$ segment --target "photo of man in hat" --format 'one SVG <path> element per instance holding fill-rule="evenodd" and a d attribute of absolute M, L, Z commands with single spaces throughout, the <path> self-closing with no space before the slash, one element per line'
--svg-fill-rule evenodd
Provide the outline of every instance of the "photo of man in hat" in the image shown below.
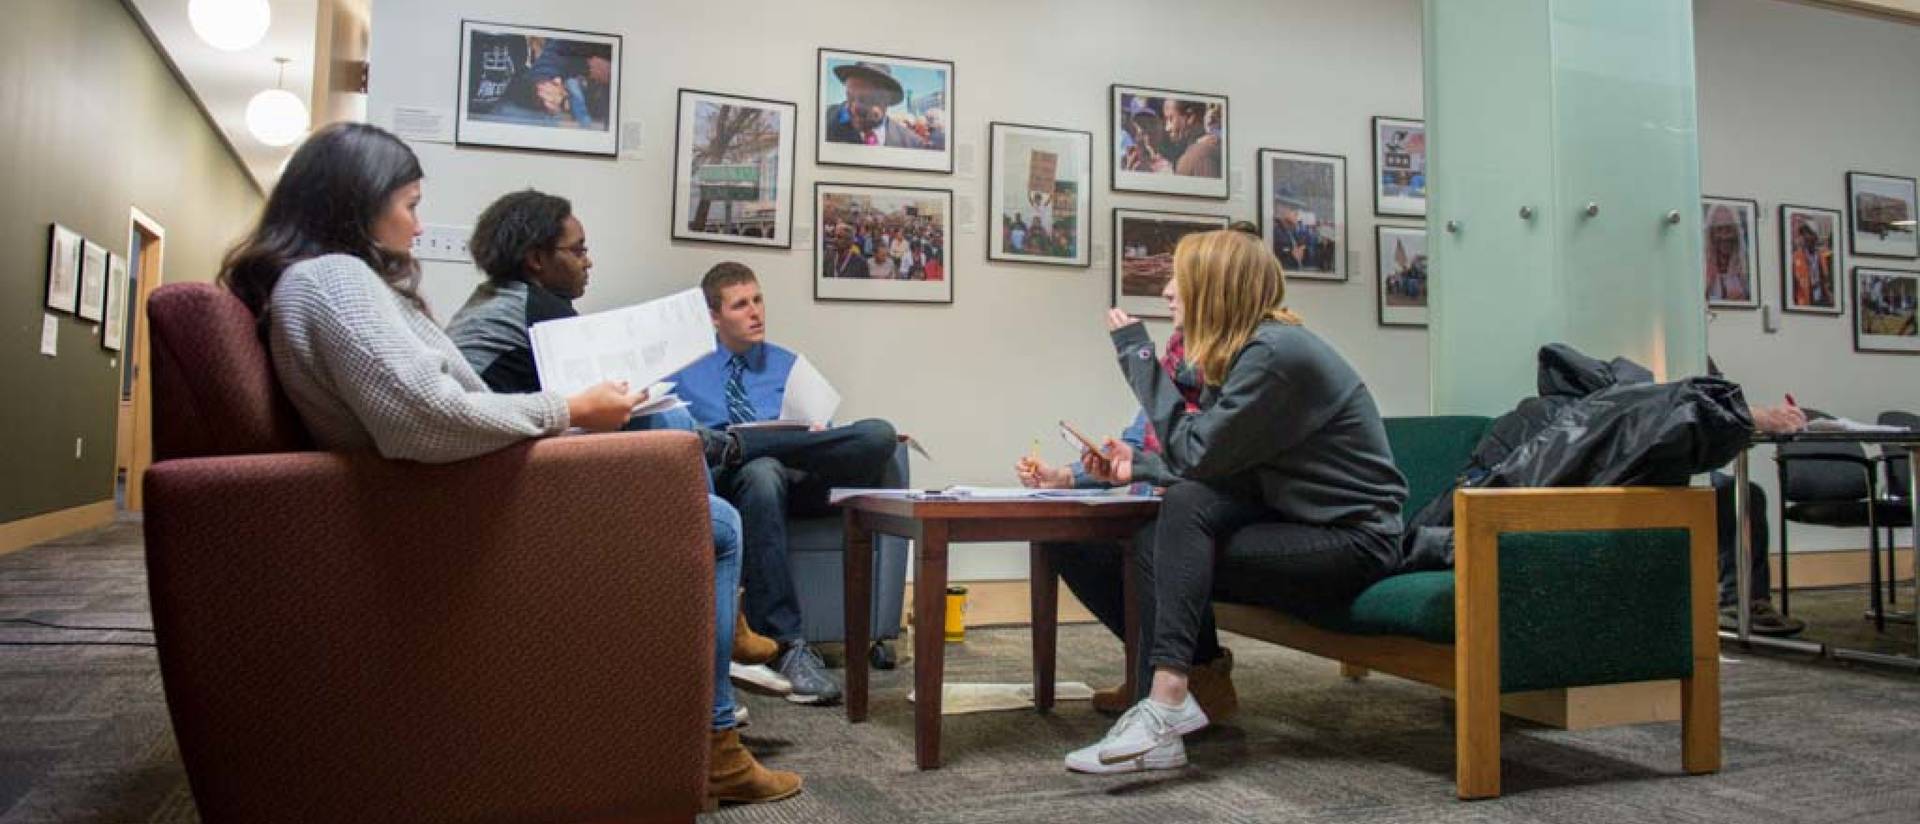
<path fill-rule="evenodd" d="M 889 64 L 861 61 L 834 66 L 831 71 L 844 87 L 844 99 L 826 109 L 826 138 L 827 142 L 915 149 L 929 148 L 929 143 L 905 117 L 890 116 L 889 110 L 905 100 L 905 92 Z"/>

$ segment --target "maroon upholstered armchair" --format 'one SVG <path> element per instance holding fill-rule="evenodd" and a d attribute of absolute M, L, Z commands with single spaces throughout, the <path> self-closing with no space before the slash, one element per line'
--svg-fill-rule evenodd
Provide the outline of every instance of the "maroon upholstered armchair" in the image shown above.
<path fill-rule="evenodd" d="M 204 283 L 159 288 L 150 300 L 156 462 L 145 479 L 147 561 L 162 675 L 174 730 L 201 816 L 208 822 L 692 821 L 704 794 L 713 656 L 713 560 L 701 454 L 691 434 L 656 432 L 543 439 L 469 461 L 437 466 L 308 450 L 308 437 L 278 387 L 251 314 L 231 294 Z"/>

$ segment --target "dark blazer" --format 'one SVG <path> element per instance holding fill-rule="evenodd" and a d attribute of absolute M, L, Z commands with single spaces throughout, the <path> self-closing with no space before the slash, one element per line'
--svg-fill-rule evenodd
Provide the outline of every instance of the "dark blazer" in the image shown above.
<path fill-rule="evenodd" d="M 845 102 L 833 104 L 826 110 L 827 126 L 826 140 L 833 143 L 864 144 L 864 138 L 853 126 L 845 111 Z M 922 149 L 927 148 L 927 143 L 916 133 L 891 117 L 887 117 L 884 124 L 882 145 L 889 147 Z"/>

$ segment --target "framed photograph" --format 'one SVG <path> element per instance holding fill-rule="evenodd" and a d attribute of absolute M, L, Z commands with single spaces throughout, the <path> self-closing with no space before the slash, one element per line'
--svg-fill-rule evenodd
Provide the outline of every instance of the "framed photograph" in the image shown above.
<path fill-rule="evenodd" d="M 1268 149 L 1256 153 L 1260 176 L 1259 211 L 1263 237 L 1273 253 L 1281 261 L 1287 280 L 1347 281 L 1347 192 L 1346 157 L 1335 155 Z"/>
<path fill-rule="evenodd" d="M 1857 302 L 1854 315 L 1854 347 L 1856 351 L 1911 354 L 1920 353 L 1920 329 L 1916 329 L 1916 295 L 1920 293 L 1920 272 L 1855 267 L 1853 287 Z"/>
<path fill-rule="evenodd" d="M 621 35 L 463 20 L 461 27 L 459 86 L 456 125 L 456 144 L 487 146 L 617 156 L 620 117 Z"/>
<path fill-rule="evenodd" d="M 1756 226 L 1758 205 L 1754 200 L 1702 196 L 1703 228 L 1703 273 L 1707 303 L 1710 308 L 1754 309 L 1760 304 Z"/>
<path fill-rule="evenodd" d="M 1416 120 L 1377 116 L 1372 119 L 1374 174 L 1373 192 L 1375 213 L 1381 216 L 1426 217 L 1426 151 L 1423 120 Z"/>
<path fill-rule="evenodd" d="M 1911 178 L 1849 171 L 1847 178 L 1849 209 L 1852 219 L 1850 246 L 1853 254 L 1913 259 L 1920 256 L 1920 232 L 1916 232 L 1916 180 Z"/>
<path fill-rule="evenodd" d="M 1227 216 L 1124 209 L 1114 209 L 1112 306 L 1137 317 L 1168 319 L 1172 317 L 1162 293 L 1173 273 L 1173 253 L 1180 240 L 1189 234 L 1228 228 L 1230 221 Z"/>
<path fill-rule="evenodd" d="M 1378 321 L 1381 326 L 1427 327 L 1429 318 L 1429 292 L 1428 261 L 1425 228 L 1376 225 L 1378 284 Z"/>
<path fill-rule="evenodd" d="M 78 234 L 58 224 L 52 224 L 50 230 L 48 261 L 46 307 L 69 313 L 75 312 L 79 302 L 82 248 L 83 238 Z"/>
<path fill-rule="evenodd" d="M 952 191 L 946 190 L 825 183 L 815 183 L 816 228 L 819 234 L 815 244 L 815 299 L 923 303 L 951 303 L 954 295 L 949 240 L 952 236 Z"/>
<path fill-rule="evenodd" d="M 989 219 L 997 221 L 997 229 L 988 232 L 988 260 L 1090 267 L 1091 171 L 1092 135 L 1088 132 L 993 122 L 990 126 Z"/>
<path fill-rule="evenodd" d="M 1781 204 L 1779 208 L 1781 277 L 1780 290 L 1782 309 L 1788 312 L 1831 315 L 1843 314 L 1845 310 L 1842 281 L 1838 273 L 1845 271 L 1839 241 L 1843 217 L 1837 210 Z"/>
<path fill-rule="evenodd" d="M 817 113 L 818 131 L 816 161 L 823 164 L 953 173 L 953 154 L 949 131 L 954 121 L 954 63 L 948 61 L 863 53 L 823 48 L 818 51 Z"/>
<path fill-rule="evenodd" d="M 1226 199 L 1229 195 L 1228 163 L 1230 158 L 1228 97 L 1224 96 L 1113 84 L 1110 89 L 1111 161 L 1111 186 L 1112 190 Z"/>
<path fill-rule="evenodd" d="M 85 241 L 83 250 L 77 315 L 85 320 L 100 321 L 104 316 L 107 288 L 107 249 L 90 241 Z"/>
<path fill-rule="evenodd" d="M 671 236 L 675 239 L 698 240 L 791 249 L 797 106 L 792 103 L 724 95 L 684 89 L 679 91 Z"/>
<path fill-rule="evenodd" d="M 102 348 L 117 352 L 123 349 L 129 287 L 127 261 L 124 256 L 109 254 L 107 286 L 108 292 L 106 311 L 101 339 Z"/>

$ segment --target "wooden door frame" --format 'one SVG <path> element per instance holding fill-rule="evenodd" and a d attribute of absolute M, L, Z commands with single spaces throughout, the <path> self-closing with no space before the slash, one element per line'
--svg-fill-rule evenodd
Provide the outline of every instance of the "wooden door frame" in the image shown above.
<path fill-rule="evenodd" d="M 136 372 L 133 393 L 133 440 L 127 478 L 126 508 L 131 511 L 143 510 L 143 474 L 152 462 L 150 336 L 146 313 L 147 297 L 163 283 L 165 228 L 158 222 L 136 206 L 131 208 L 128 239 L 131 246 L 136 235 L 143 235 L 151 241 L 141 245 L 139 259 L 133 260 L 133 249 L 129 248 L 128 257 L 137 267 L 140 287 L 133 306 L 134 332 L 130 349 L 134 356 L 123 360 L 122 369 L 131 368 L 129 364 L 147 365 Z"/>

